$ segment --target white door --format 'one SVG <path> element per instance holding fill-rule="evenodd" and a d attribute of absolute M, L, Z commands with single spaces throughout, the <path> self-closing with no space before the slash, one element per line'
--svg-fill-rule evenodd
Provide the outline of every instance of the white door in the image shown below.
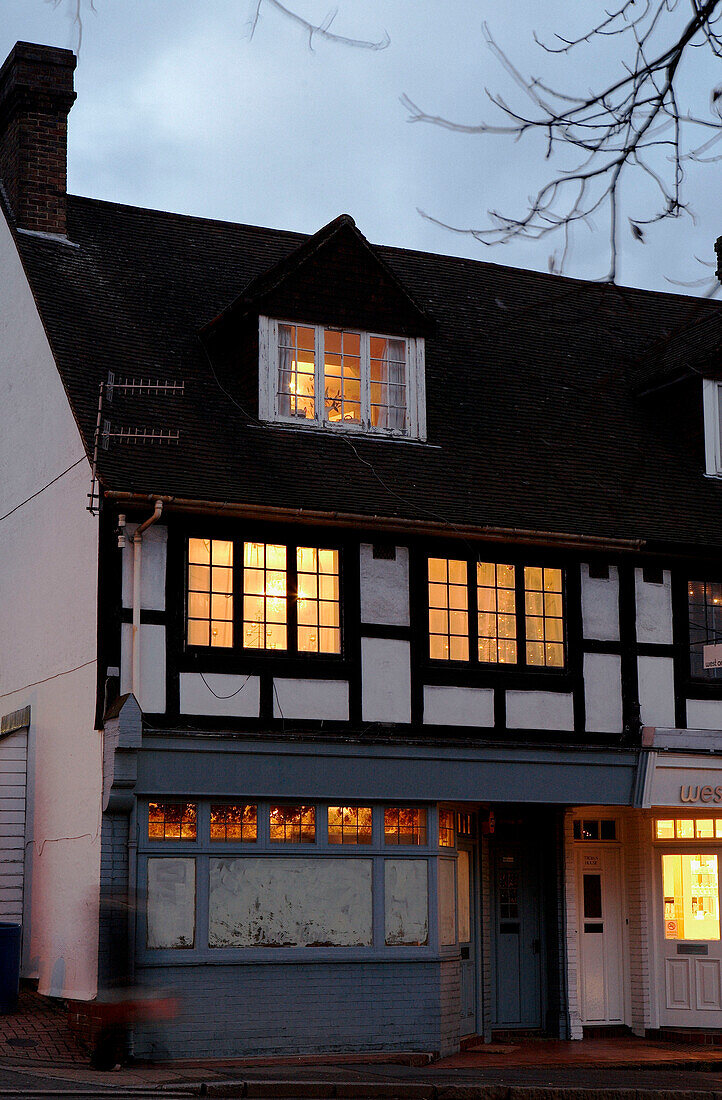
<path fill-rule="evenodd" d="M 687 850 L 657 851 L 655 855 L 657 867 L 656 881 L 657 901 L 656 907 L 660 965 L 658 988 L 660 1026 L 685 1027 L 722 1027 L 722 942 L 720 936 L 719 887 L 719 865 L 722 851 L 694 849 L 688 846 Z"/>
<path fill-rule="evenodd" d="M 579 960 L 579 987 L 581 1020 L 584 1025 L 620 1024 L 624 1021 L 622 909 L 619 848 L 591 847 L 585 844 L 577 847 L 577 877 L 580 955 Z"/>

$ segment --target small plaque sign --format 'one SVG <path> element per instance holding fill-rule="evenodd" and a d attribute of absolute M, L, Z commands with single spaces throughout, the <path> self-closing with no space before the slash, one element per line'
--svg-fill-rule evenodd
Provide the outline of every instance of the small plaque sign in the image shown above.
<path fill-rule="evenodd" d="M 600 856 L 597 854 L 591 854 L 585 853 L 583 859 L 583 864 L 584 870 L 600 870 Z"/>
<path fill-rule="evenodd" d="M 703 667 L 706 669 L 722 668 L 722 644 L 709 644 L 703 646 Z"/>

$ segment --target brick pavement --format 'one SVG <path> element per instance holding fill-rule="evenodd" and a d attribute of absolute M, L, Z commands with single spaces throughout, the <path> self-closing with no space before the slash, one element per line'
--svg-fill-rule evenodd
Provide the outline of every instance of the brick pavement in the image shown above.
<path fill-rule="evenodd" d="M 68 1026 L 65 1002 L 44 997 L 29 989 L 21 987 L 18 1012 L 0 1016 L 0 1059 L 14 1063 L 40 1061 L 56 1064 L 75 1064 L 88 1062 L 88 1053 L 73 1036 Z"/>

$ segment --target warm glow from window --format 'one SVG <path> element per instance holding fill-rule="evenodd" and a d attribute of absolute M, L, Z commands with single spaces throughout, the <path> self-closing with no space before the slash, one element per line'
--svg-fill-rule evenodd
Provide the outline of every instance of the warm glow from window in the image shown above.
<path fill-rule="evenodd" d="M 706 839 L 722 838 L 722 818 L 703 817 L 705 818 L 662 819 L 655 820 L 655 840 L 669 840 L 674 839 L 683 840 Z"/>
<path fill-rule="evenodd" d="M 372 840 L 372 807 L 344 806 L 328 806 L 328 844 L 370 844 Z"/>
<path fill-rule="evenodd" d="M 513 664 L 517 662 L 517 627 L 515 593 L 515 567 L 511 565 L 477 562 L 478 649 L 478 661 L 488 663 Z"/>
<path fill-rule="evenodd" d="M 469 661 L 467 565 L 466 561 L 438 558 L 428 558 L 429 580 L 429 652 L 432 659 Z"/>
<path fill-rule="evenodd" d="M 210 816 L 210 840 L 215 841 L 230 841 L 253 842 L 257 841 L 257 807 L 253 805 L 224 805 L 211 805 Z"/>
<path fill-rule="evenodd" d="M 188 546 L 188 645 L 231 647 L 233 643 L 233 545 L 230 541 L 189 538 Z"/>
<path fill-rule="evenodd" d="M 297 547 L 297 625 L 298 649 L 302 652 L 340 653 L 341 648 L 339 583 L 339 551 L 305 547 Z"/>
<path fill-rule="evenodd" d="M 326 329 L 324 334 L 324 418 L 331 422 L 343 421 L 357 424 L 361 422 L 361 342 L 359 333 L 334 331 Z"/>
<path fill-rule="evenodd" d="M 150 802 L 148 816 L 148 840 L 195 840 L 197 827 L 197 804 L 175 803 L 164 803 Z"/>
<path fill-rule="evenodd" d="M 269 811 L 270 831 L 270 841 L 275 842 L 300 843 L 315 843 L 315 808 L 311 806 L 300 806 L 271 806 Z"/>
<path fill-rule="evenodd" d="M 720 940 L 720 935 L 717 855 L 665 853 L 662 857 L 665 938 L 673 940 Z"/>
<path fill-rule="evenodd" d="M 525 600 L 526 648 L 527 665 L 537 666 L 564 667 L 564 642 L 562 584 L 562 570 L 553 568 L 524 567 Z"/>
<path fill-rule="evenodd" d="M 439 845 L 442 847 L 454 847 L 454 811 L 443 808 L 439 810 Z"/>
<path fill-rule="evenodd" d="M 425 846 L 427 842 L 426 815 L 426 810 L 421 808 L 411 808 L 389 807 L 384 810 L 384 837 L 386 845 L 412 845 Z"/>
<path fill-rule="evenodd" d="M 312 420 L 315 418 L 315 328 L 283 324 L 278 324 L 279 344 L 278 401 L 280 415 Z"/>
<path fill-rule="evenodd" d="M 247 542 L 244 547 L 243 643 L 246 648 L 275 650 L 287 648 L 287 548 L 282 545 Z"/>

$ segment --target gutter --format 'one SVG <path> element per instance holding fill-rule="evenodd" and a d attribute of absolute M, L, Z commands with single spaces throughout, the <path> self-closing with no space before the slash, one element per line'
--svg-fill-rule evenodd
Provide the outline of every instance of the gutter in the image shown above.
<path fill-rule="evenodd" d="M 162 513 L 164 501 L 160 498 L 155 498 L 154 513 L 138 527 L 131 538 L 133 545 L 133 577 L 131 662 L 132 668 L 131 689 L 136 700 L 140 706 L 140 620 L 141 596 L 142 540 L 144 532 L 159 519 Z"/>
<path fill-rule="evenodd" d="M 338 511 L 328 512 L 310 509 L 271 507 L 260 505 L 210 501 L 179 497 L 106 490 L 104 498 L 126 505 L 146 505 L 150 502 L 174 512 L 189 512 L 219 516 L 245 517 L 272 522 L 296 521 L 312 525 L 320 525 L 440 536 L 461 539 L 472 538 L 485 541 L 512 541 L 531 544 L 546 544 L 572 548 L 581 546 L 590 550 L 609 551 L 640 551 L 648 545 L 646 539 L 601 538 L 597 536 L 531 529 L 447 523 L 436 523 L 424 520 L 374 516 Z M 147 522 L 139 531 L 145 529 Z"/>

